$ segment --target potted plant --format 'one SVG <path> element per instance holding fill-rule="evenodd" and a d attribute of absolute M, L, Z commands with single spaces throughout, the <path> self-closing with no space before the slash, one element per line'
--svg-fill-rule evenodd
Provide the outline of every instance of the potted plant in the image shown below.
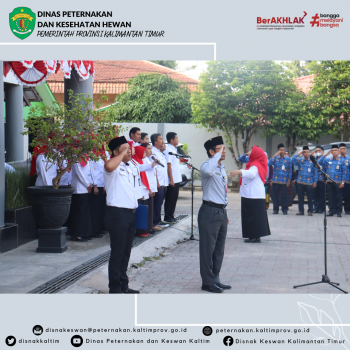
<path fill-rule="evenodd" d="M 11 234 L 7 235 L 1 236 L 0 251 L 2 253 L 34 240 L 37 238 L 36 225 L 32 213 L 32 209 L 29 203 L 29 196 L 26 189 L 30 184 L 30 179 L 29 172 L 27 167 L 20 167 L 15 165 L 15 171 L 12 172 L 8 171 L 5 174 L 5 222 L 15 227 L 15 229 L 11 230 Z"/>
<path fill-rule="evenodd" d="M 65 242 L 65 235 L 66 229 L 62 231 L 62 226 L 67 220 L 70 208 L 71 198 L 74 188 L 59 185 L 61 178 L 76 162 L 93 160 L 97 161 L 101 156 L 106 158 L 105 152 L 95 152 L 104 149 L 106 143 L 116 136 L 116 131 L 110 120 L 100 111 L 92 109 L 93 99 L 82 94 L 73 95 L 73 90 L 69 90 L 69 97 L 68 104 L 58 104 L 53 107 L 44 106 L 32 107 L 25 125 L 26 130 L 23 134 L 32 133 L 32 145 L 36 150 L 33 155 L 40 150 L 50 162 L 52 166 L 57 166 L 57 175 L 52 182 L 52 186 L 33 186 L 27 188 L 33 210 L 34 217 L 39 227 L 39 243 L 38 252 L 61 252 L 67 249 Z M 96 106 L 100 105 L 99 99 Z"/>

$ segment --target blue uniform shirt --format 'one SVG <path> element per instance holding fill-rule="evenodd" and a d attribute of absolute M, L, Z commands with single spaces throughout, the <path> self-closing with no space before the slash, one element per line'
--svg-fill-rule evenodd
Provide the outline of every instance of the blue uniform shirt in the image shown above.
<path fill-rule="evenodd" d="M 315 182 L 320 181 L 324 182 L 324 177 L 322 173 L 320 172 L 315 168 L 314 180 Z M 320 166 L 321 170 L 325 172 L 327 171 L 324 168 L 323 164 L 320 163 L 320 160 L 324 157 L 322 156 L 320 157 L 315 157 Z"/>
<path fill-rule="evenodd" d="M 331 158 L 331 159 L 327 158 L 324 156 L 319 159 L 319 164 L 323 166 L 325 172 L 329 175 L 331 179 L 338 183 L 345 181 L 346 175 L 345 171 L 346 169 L 345 165 L 343 160 L 339 157 L 336 159 Z"/>
<path fill-rule="evenodd" d="M 298 156 L 298 154 L 297 154 L 292 157 L 292 163 L 298 166 L 298 175 L 297 180 L 298 184 L 308 185 L 312 185 L 317 182 L 317 176 L 315 173 L 315 168 L 311 160 L 307 158 L 306 160 L 304 156 Z"/>
<path fill-rule="evenodd" d="M 238 162 L 239 161 L 243 163 L 248 163 L 249 159 L 249 157 L 245 154 L 243 155 L 242 155 L 238 158 Z"/>
<path fill-rule="evenodd" d="M 345 154 L 345 157 L 341 156 L 339 157 L 343 162 L 345 169 L 345 177 L 344 182 L 346 183 L 350 183 L 350 172 L 349 168 L 350 164 L 350 156 L 346 155 Z"/>
<path fill-rule="evenodd" d="M 283 158 L 279 157 L 281 156 L 276 156 L 275 158 L 271 158 L 268 163 L 268 167 L 269 166 L 273 165 L 274 167 L 273 175 L 272 179 L 272 183 L 276 183 L 285 184 L 289 181 L 291 181 L 292 175 L 292 163 L 290 158 L 286 156 Z"/>

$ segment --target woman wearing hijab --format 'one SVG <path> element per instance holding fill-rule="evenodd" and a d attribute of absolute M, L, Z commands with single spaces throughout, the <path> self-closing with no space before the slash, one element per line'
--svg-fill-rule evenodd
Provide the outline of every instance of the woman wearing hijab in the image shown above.
<path fill-rule="evenodd" d="M 153 211 L 149 202 L 149 198 L 152 198 L 154 194 L 151 190 L 145 169 L 152 168 L 152 164 L 144 164 L 143 160 L 146 156 L 146 148 L 141 146 L 135 146 L 135 153 L 132 157 L 133 160 L 137 162 L 140 170 L 141 185 L 142 191 L 142 198 L 138 201 L 140 205 L 144 205 L 148 207 L 147 225 L 147 229 L 136 229 L 136 235 L 140 236 L 140 237 L 144 238 L 149 236 L 152 229 L 153 217 Z"/>
<path fill-rule="evenodd" d="M 246 243 L 261 243 L 260 237 L 271 235 L 270 231 L 266 209 L 266 198 L 264 185 L 267 173 L 267 158 L 265 152 L 260 147 L 255 146 L 254 145 L 249 157 L 249 161 L 246 166 L 245 170 L 237 170 L 230 173 L 232 177 L 239 175 L 241 176 L 239 183 L 240 183 L 241 209 L 242 229 L 243 237 Z"/>

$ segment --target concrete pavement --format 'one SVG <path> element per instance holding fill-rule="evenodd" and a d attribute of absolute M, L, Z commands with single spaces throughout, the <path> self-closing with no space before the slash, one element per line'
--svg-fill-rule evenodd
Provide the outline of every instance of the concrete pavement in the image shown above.
<path fill-rule="evenodd" d="M 296 289 L 293 289 L 293 285 L 319 281 L 324 273 L 323 246 L 323 215 L 315 214 L 311 217 L 305 216 L 296 216 L 297 208 L 296 203 L 291 207 L 287 216 L 281 214 L 273 216 L 271 208 L 268 212 L 272 236 L 263 239 L 261 244 L 245 244 L 241 236 L 240 199 L 238 193 L 229 193 L 229 211 L 230 221 L 227 238 L 224 261 L 221 273 L 221 279 L 223 283 L 231 284 L 233 288 L 224 293 L 339 293 L 336 289 L 325 284 Z M 148 256 L 137 268 L 131 268 L 129 272 L 130 282 L 130 287 L 140 289 L 141 293 L 207 293 L 200 290 L 201 282 L 199 271 L 198 242 L 192 241 L 161 250 L 161 255 Z M 328 276 L 333 280 L 340 283 L 340 287 L 348 291 L 350 286 L 350 216 L 343 215 L 342 218 L 332 217 L 328 218 Z M 107 293 L 107 264 L 63 291 L 63 293 Z M 183 191 L 180 195 L 177 210 L 177 214 L 190 214 L 191 193 Z M 197 213 L 200 205 L 202 193 L 195 191 L 194 211 Z"/>

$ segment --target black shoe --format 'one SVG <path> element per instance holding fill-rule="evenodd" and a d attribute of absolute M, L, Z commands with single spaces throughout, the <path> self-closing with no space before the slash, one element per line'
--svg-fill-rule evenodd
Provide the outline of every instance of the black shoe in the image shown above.
<path fill-rule="evenodd" d="M 319 213 L 319 210 L 313 210 L 313 213 Z"/>
<path fill-rule="evenodd" d="M 84 238 L 71 237 L 71 241 L 82 242 L 86 242 L 89 240 Z"/>
<path fill-rule="evenodd" d="M 117 291 L 111 291 L 110 289 L 109 294 L 124 294 L 121 290 Z"/>
<path fill-rule="evenodd" d="M 122 293 L 127 294 L 139 294 L 141 293 L 137 290 L 135 290 L 128 288 L 123 290 L 122 289 Z"/>
<path fill-rule="evenodd" d="M 337 217 L 342 217 L 342 215 L 341 214 L 337 214 Z"/>
<path fill-rule="evenodd" d="M 329 213 L 325 216 L 333 216 L 333 213 Z"/>
<path fill-rule="evenodd" d="M 214 284 L 215 285 L 202 285 L 201 289 L 205 291 L 207 291 L 213 293 L 222 293 L 223 291 L 223 289 Z"/>
<path fill-rule="evenodd" d="M 233 288 L 229 285 L 227 285 L 220 283 L 222 282 L 216 282 L 215 285 L 224 290 L 227 290 Z"/>
<path fill-rule="evenodd" d="M 261 243 L 261 239 L 259 238 L 251 238 L 243 241 L 246 243 Z"/>
<path fill-rule="evenodd" d="M 101 238 L 104 236 L 101 234 L 94 234 L 96 235 L 92 235 L 91 238 Z"/>
<path fill-rule="evenodd" d="M 278 211 L 273 211 L 273 214 L 278 214 Z"/>
<path fill-rule="evenodd" d="M 168 224 L 174 224 L 178 221 L 174 218 L 168 218 L 170 219 L 165 219 L 162 221 Z"/>
<path fill-rule="evenodd" d="M 288 212 L 283 212 L 283 215 L 288 215 Z"/>

